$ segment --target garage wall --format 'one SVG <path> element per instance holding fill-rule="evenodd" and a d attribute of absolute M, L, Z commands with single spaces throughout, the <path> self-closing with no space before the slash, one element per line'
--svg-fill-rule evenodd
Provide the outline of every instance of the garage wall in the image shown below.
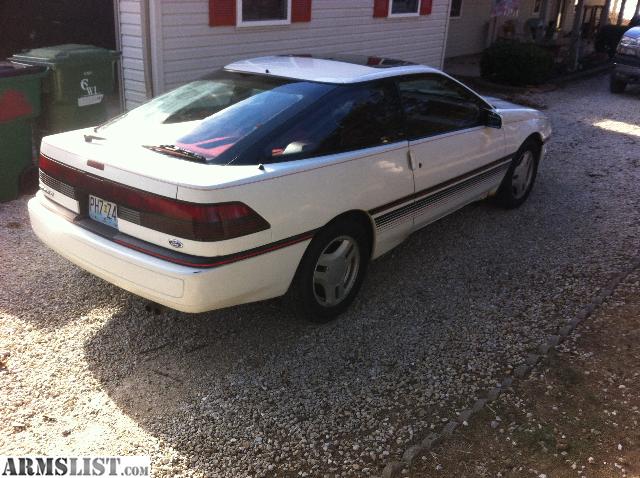
<path fill-rule="evenodd" d="M 146 101 L 147 97 L 144 75 L 142 23 L 140 0 L 119 0 L 118 4 L 120 21 L 120 37 L 122 53 L 122 67 L 125 105 L 126 109 L 130 109 Z"/>
<path fill-rule="evenodd" d="M 158 81 L 155 93 L 165 91 L 203 75 L 211 70 L 239 59 L 271 54 L 288 53 L 347 53 L 394 57 L 441 67 L 449 0 L 434 0 L 432 14 L 427 16 L 391 19 L 383 18 L 373 18 L 373 1 L 363 0 L 314 0 L 311 22 L 269 27 L 209 27 L 208 22 L 208 0 L 158 0 L 154 10 L 152 23 L 155 27 L 151 44 L 158 46 L 153 58 L 160 64 L 154 64 L 154 75 Z M 121 2 L 129 4 L 138 2 Z"/>

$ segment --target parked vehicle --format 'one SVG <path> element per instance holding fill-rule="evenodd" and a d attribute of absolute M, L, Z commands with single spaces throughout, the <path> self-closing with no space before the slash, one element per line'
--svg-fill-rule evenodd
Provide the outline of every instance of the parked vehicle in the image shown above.
<path fill-rule="evenodd" d="M 99 127 L 46 137 L 42 142 L 40 162 L 40 192 L 28 204 L 33 229 L 44 243 L 84 269 L 135 294 L 184 312 L 199 312 L 285 295 L 298 314 L 318 322 L 330 319 L 346 309 L 359 290 L 369 262 L 401 243 L 409 234 L 471 202 L 495 195 L 506 208 L 521 206 L 530 193 L 551 129 L 548 119 L 536 110 L 481 96 L 440 71 L 425 66 L 381 58 L 323 58 L 307 56 L 272 56 L 236 62 L 202 79 L 183 86 Z"/>
<path fill-rule="evenodd" d="M 640 27 L 634 27 L 625 32 L 617 47 L 614 59 L 614 67 L 611 73 L 610 80 L 610 90 L 614 93 L 623 93 L 628 83 L 634 83 L 640 81 Z"/>

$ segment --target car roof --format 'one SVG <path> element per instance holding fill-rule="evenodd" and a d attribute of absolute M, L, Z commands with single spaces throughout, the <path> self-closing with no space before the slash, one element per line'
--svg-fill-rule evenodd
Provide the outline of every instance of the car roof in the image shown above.
<path fill-rule="evenodd" d="M 379 57 L 333 55 L 324 56 L 295 54 L 297 55 L 281 55 L 267 56 L 237 61 L 226 66 L 225 70 L 231 71 L 269 75 L 286 78 L 338 84 L 355 83 L 383 78 L 415 73 L 440 72 L 433 68 L 405 61 Z"/>

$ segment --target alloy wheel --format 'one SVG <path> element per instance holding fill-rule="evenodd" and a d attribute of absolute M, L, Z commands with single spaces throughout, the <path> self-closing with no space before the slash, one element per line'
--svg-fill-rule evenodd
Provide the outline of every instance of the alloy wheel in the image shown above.
<path fill-rule="evenodd" d="M 332 240 L 324 249 L 320 255 L 315 266 L 313 276 L 313 287 L 316 300 L 323 306 L 330 307 L 338 305 L 349 295 L 357 279 L 360 266 L 360 253 L 358 243 L 352 237 L 344 235 Z"/>
<path fill-rule="evenodd" d="M 527 192 L 532 182 L 535 162 L 533 152 L 527 149 L 522 155 L 518 164 L 513 172 L 512 179 L 512 184 L 513 195 L 516 200 L 522 198 Z"/>

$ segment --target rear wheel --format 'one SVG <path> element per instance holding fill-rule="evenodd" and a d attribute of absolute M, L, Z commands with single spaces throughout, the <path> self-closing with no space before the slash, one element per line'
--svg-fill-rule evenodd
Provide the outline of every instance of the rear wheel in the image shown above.
<path fill-rule="evenodd" d="M 627 82 L 619 78 L 614 74 L 613 73 L 610 77 L 610 91 L 613 93 L 619 94 L 624 92 L 627 84 Z"/>
<path fill-rule="evenodd" d="M 289 301 L 296 315 L 302 318 L 315 322 L 327 322 L 345 311 L 354 299 L 361 285 L 367 268 L 370 251 L 370 242 L 366 228 L 356 221 L 338 220 L 328 225 L 315 236 L 304 255 L 288 294 Z"/>
<path fill-rule="evenodd" d="M 529 139 L 525 142 L 514 156 L 513 160 L 504 178 L 500 187 L 496 198 L 503 207 L 510 208 L 514 208 L 518 207 L 526 201 L 533 187 L 537 173 L 538 165 L 540 154 L 540 145 L 537 141 Z"/>

